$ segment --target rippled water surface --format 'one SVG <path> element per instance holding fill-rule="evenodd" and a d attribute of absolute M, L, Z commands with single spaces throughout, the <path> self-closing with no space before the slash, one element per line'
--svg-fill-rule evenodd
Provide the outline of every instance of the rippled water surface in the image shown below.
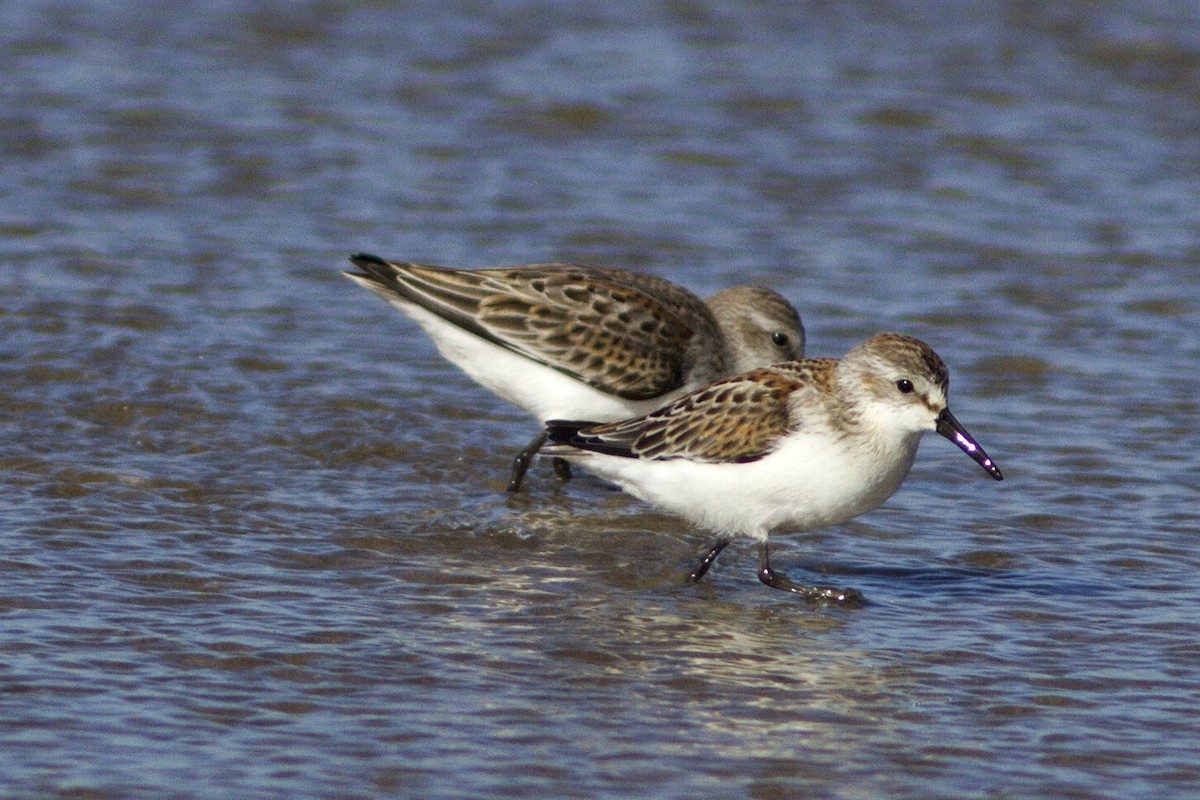
<path fill-rule="evenodd" d="M 1200 11 L 1176 2 L 713 3 L 185 3 L 17 2 L 0 9 L 0 433 L 0 796 L 13 798 L 732 797 L 1186 798 L 1200 796 L 1200 541 L 1197 370 L 1200 334 Z M 532 422 L 447 366 L 413 324 L 336 274 L 358 250 L 466 267 L 568 259 L 651 271 L 706 294 L 736 282 L 771 285 L 801 308 L 813 354 L 838 355 L 872 332 L 897 329 L 927 339 L 952 367 L 954 411 L 1006 471 L 996 484 L 945 440 L 930 437 L 907 484 L 884 508 L 838 528 L 774 541 L 775 565 L 798 578 L 859 587 L 873 602 L 860 610 L 814 606 L 757 583 L 753 547 L 733 546 L 699 586 L 682 579 L 711 539 L 585 476 L 562 485 L 540 464 L 519 496 L 502 492 L 510 457 L 536 431 Z"/>

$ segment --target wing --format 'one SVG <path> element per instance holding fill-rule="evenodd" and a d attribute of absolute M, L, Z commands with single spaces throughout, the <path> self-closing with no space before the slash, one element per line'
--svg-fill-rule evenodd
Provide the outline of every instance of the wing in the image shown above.
<path fill-rule="evenodd" d="M 805 371 L 793 369 L 789 363 L 756 370 L 718 382 L 682 398 L 649 415 L 622 422 L 606 424 L 552 421 L 546 425 L 550 441 L 583 450 L 632 458 L 659 459 L 681 458 L 710 463 L 739 463 L 757 460 L 770 452 L 791 427 L 789 402 L 794 392 L 802 390 L 809 384 Z"/>
<path fill-rule="evenodd" d="M 408 263 L 394 263 L 361 253 L 350 260 L 366 274 L 358 276 L 379 285 L 376 291 L 393 292 L 482 337 L 614 395 L 631 399 L 649 399 L 682 386 L 690 360 L 689 345 L 697 334 L 714 336 L 717 326 L 706 306 L 694 294 L 665 280 L 630 272 L 561 264 L 535 265 L 505 269 L 453 270 Z"/>

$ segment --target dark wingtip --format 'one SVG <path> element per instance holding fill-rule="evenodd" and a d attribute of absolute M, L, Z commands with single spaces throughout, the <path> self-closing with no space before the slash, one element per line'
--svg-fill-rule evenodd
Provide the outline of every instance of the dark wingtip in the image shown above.
<path fill-rule="evenodd" d="M 384 259 L 369 253 L 357 253 L 348 258 L 361 272 L 345 271 L 341 274 L 354 279 L 365 279 L 382 286 L 391 287 L 395 282 L 396 270 L 394 266 Z"/>
<path fill-rule="evenodd" d="M 564 444 L 579 444 L 578 434 L 581 430 L 599 423 L 584 421 L 562 420 L 550 420 L 545 423 L 545 432 L 550 442 Z"/>
<path fill-rule="evenodd" d="M 360 252 L 349 257 L 350 261 L 361 268 L 366 264 L 372 264 L 378 266 L 386 266 L 386 260 L 372 254 Z"/>
<path fill-rule="evenodd" d="M 604 427 L 604 423 L 589 421 L 551 420 L 545 423 L 545 432 L 550 443 L 565 445 L 579 450 L 630 458 L 637 457 L 629 445 L 606 439 L 593 429 Z"/>

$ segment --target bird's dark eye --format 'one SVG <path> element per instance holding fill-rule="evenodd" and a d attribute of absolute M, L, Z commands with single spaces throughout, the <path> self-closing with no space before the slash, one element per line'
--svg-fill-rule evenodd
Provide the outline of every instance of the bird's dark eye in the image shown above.
<path fill-rule="evenodd" d="M 787 346 L 789 342 L 789 338 L 787 334 L 782 332 L 774 332 L 772 335 L 772 341 L 776 346 L 781 347 Z"/>
<path fill-rule="evenodd" d="M 899 379 L 895 384 L 898 390 L 903 394 L 909 394 L 914 390 L 914 386 L 911 380 L 905 379 Z"/>

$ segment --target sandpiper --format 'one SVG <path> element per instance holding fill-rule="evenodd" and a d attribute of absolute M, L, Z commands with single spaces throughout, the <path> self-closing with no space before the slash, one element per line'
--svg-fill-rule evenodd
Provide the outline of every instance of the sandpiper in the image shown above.
<path fill-rule="evenodd" d="M 698 581 L 733 538 L 746 537 L 759 543 L 759 579 L 767 585 L 815 599 L 854 602 L 863 600 L 857 590 L 796 584 L 770 568 L 768 535 L 785 531 L 807 531 L 845 521 L 879 506 L 897 490 L 910 470 L 923 432 L 934 431 L 952 440 L 996 480 L 1003 479 L 1000 470 L 951 413 L 947 404 L 948 372 L 942 360 L 927 344 L 903 334 L 885 333 L 872 336 L 841 359 L 821 358 L 777 364 L 716 382 L 642 417 L 609 424 L 573 421 L 550 421 L 545 454 L 563 457 L 644 500 L 720 537 L 689 577 Z"/>
<path fill-rule="evenodd" d="M 483 386 L 534 415 L 542 423 L 558 418 L 616 421 L 646 413 L 718 379 L 758 367 L 803 357 L 805 333 L 797 311 L 782 297 L 770 289 L 742 286 L 723 290 L 704 302 L 687 290 L 657 277 L 620 270 L 558 263 L 495 269 L 463 270 L 388 261 L 367 253 L 350 257 L 358 271 L 342 273 L 408 315 L 425 330 L 442 355 Z M 543 431 L 515 459 L 508 489 L 517 490 L 533 456 L 546 441 Z"/>

